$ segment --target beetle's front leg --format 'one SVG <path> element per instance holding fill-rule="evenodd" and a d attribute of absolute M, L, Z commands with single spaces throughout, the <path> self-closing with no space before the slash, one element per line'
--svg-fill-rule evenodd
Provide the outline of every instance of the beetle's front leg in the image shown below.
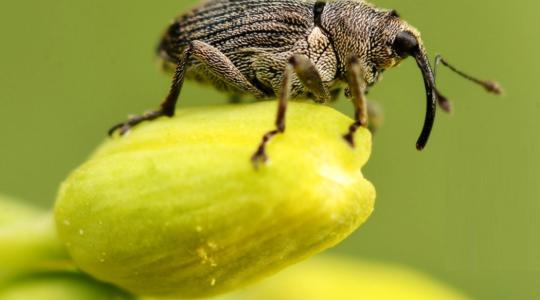
<path fill-rule="evenodd" d="M 286 127 L 285 117 L 286 117 L 287 104 L 292 88 L 292 78 L 295 73 L 304 86 L 313 93 L 317 102 L 327 102 L 332 98 L 330 93 L 324 84 L 318 71 L 311 61 L 305 55 L 294 55 L 289 59 L 285 69 L 277 95 L 278 97 L 278 110 L 275 124 L 277 128 L 266 133 L 263 137 L 261 143 L 252 157 L 253 164 L 257 168 L 259 163 L 263 163 L 267 162 L 268 158 L 266 151 L 266 146 L 274 136 L 284 132 Z"/>
<path fill-rule="evenodd" d="M 347 79 L 355 111 L 355 122 L 350 127 L 348 133 L 343 136 L 346 141 L 353 147 L 355 146 L 354 141 L 354 135 L 359 128 L 368 126 L 368 115 L 367 102 L 365 98 L 366 84 L 362 76 L 362 70 L 358 58 L 354 57 L 351 57 L 347 65 Z"/>

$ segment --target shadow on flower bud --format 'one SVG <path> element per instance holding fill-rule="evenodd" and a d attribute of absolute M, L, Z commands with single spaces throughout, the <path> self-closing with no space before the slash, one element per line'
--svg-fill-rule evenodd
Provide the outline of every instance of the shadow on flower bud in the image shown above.
<path fill-rule="evenodd" d="M 200 297 L 220 294 L 240 287 L 276 272 L 340 242 L 366 221 L 374 208 L 375 188 L 362 176 L 361 167 L 367 162 L 371 149 L 371 135 L 363 128 L 356 135 L 355 150 L 346 144 L 341 137 L 351 123 L 351 119 L 326 106 L 291 102 L 287 118 L 287 132 L 275 138 L 268 146 L 269 162 L 257 170 L 253 168 L 250 158 L 264 133 L 274 125 L 275 102 L 264 102 L 254 104 L 180 110 L 175 117 L 146 123 L 136 128 L 127 136 L 106 141 L 89 160 L 69 176 L 62 186 L 56 203 L 55 214 L 57 229 L 71 256 L 82 270 L 101 280 L 117 285 L 139 295 L 186 297 Z"/>

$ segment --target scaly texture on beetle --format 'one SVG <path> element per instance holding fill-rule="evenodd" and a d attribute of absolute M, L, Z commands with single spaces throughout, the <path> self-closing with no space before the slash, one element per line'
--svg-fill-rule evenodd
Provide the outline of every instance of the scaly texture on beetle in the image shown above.
<path fill-rule="evenodd" d="M 201 41 L 217 49 L 227 57 L 249 82 L 259 89 L 263 97 L 275 97 L 279 89 L 288 58 L 295 54 L 305 54 L 314 64 L 328 88 L 335 89 L 343 85 L 345 80 L 345 61 L 352 55 L 365 58 L 362 62 L 367 83 L 374 84 L 380 71 L 395 65 L 398 61 L 396 55 L 392 53 L 391 46 L 397 33 L 411 28 L 391 11 L 380 10 L 364 2 L 346 1 L 338 1 L 326 4 L 323 11 L 315 11 L 315 1 L 251 0 L 215 0 L 210 1 L 188 13 L 181 16 L 169 27 L 159 47 L 159 54 L 165 61 L 176 64 L 181 49 L 193 41 Z M 250 92 L 226 83 L 221 75 L 217 75 L 195 59 L 188 63 L 187 77 L 211 84 L 219 89 L 234 93 L 245 94 Z M 297 98 L 313 97 L 297 78 L 294 78 L 291 96 Z"/>
<path fill-rule="evenodd" d="M 266 133 L 252 159 L 255 164 L 267 160 L 266 145 L 276 135 L 284 132 L 287 103 L 289 98 L 309 98 L 321 103 L 329 102 L 337 97 L 342 87 L 347 86 L 346 95 L 352 98 L 356 119 L 344 138 L 354 147 L 354 134 L 358 128 L 368 124 L 368 110 L 365 96 L 367 88 L 376 83 L 381 72 L 398 64 L 408 56 L 414 57 L 423 75 L 427 99 L 427 110 L 423 129 L 417 144 L 417 149 L 422 149 L 427 142 L 433 126 L 437 101 L 445 110 L 451 108 L 448 102 L 435 88 L 435 78 L 418 31 L 400 18 L 396 11 L 379 9 L 363 1 L 345 0 L 326 1 L 300 0 L 209 0 L 177 18 L 166 31 L 158 48 L 158 54 L 164 61 L 166 66 L 175 66 L 175 74 L 170 92 L 160 109 L 131 119 L 112 128 L 110 134 L 119 128 L 121 135 L 141 122 L 164 116 L 172 116 L 185 77 L 208 84 L 233 96 L 251 95 L 259 99 L 277 97 L 279 102 L 275 129 Z M 499 87 L 476 79 L 479 84 L 496 92 Z"/>

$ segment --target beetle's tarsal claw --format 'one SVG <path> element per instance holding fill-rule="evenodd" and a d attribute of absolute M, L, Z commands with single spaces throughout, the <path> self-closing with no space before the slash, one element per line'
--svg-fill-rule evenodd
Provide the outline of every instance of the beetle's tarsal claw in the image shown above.
<path fill-rule="evenodd" d="M 268 156 L 266 152 L 266 147 L 267 145 L 274 136 L 280 133 L 284 132 L 284 127 L 282 127 L 283 130 L 279 129 L 276 129 L 269 132 L 264 135 L 260 144 L 257 149 L 257 150 L 253 155 L 251 159 L 252 162 L 255 169 L 258 169 L 259 164 L 261 163 L 266 164 L 269 160 Z"/>
<path fill-rule="evenodd" d="M 354 135 L 352 133 L 348 133 L 344 135 L 343 134 L 343 138 L 347 143 L 350 147 L 355 148 Z"/>
<path fill-rule="evenodd" d="M 120 123 L 114 126 L 110 129 L 109 128 L 108 135 L 109 137 L 113 137 L 116 132 L 118 132 L 119 136 L 123 136 L 130 132 L 130 131 L 132 127 L 126 122 L 124 123 Z"/>
<path fill-rule="evenodd" d="M 364 122 L 360 120 L 351 125 L 347 134 L 343 135 L 344 140 L 353 148 L 355 147 L 354 137 L 356 132 L 357 132 L 360 127 L 367 127 L 367 121 L 364 121 Z"/>
<path fill-rule="evenodd" d="M 258 170 L 261 164 L 266 164 L 268 161 L 268 156 L 266 153 L 265 147 L 262 144 L 251 158 L 251 161 L 253 166 L 255 170 Z"/>
<path fill-rule="evenodd" d="M 120 123 L 114 126 L 108 131 L 108 135 L 112 137 L 117 130 L 120 136 L 123 136 L 129 132 L 132 128 L 141 123 L 145 121 L 148 121 L 156 119 L 162 116 L 166 116 L 173 117 L 169 114 L 162 110 L 158 110 L 154 111 L 151 111 L 139 116 L 130 117 L 126 122 Z"/>
<path fill-rule="evenodd" d="M 123 123 L 119 123 L 121 124 L 117 124 L 112 127 L 108 130 L 108 136 L 111 137 L 112 137 L 117 130 L 123 126 Z"/>

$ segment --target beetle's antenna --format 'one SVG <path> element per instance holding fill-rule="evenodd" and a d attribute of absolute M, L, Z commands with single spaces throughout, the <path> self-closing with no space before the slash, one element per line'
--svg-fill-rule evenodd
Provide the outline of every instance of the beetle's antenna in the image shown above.
<path fill-rule="evenodd" d="M 437 99 L 439 94 L 436 90 L 435 85 L 435 77 L 428 60 L 426 53 L 420 47 L 413 54 L 420 69 L 422 73 L 424 81 L 426 92 L 427 101 L 426 104 L 426 114 L 424 123 L 422 131 L 418 139 L 416 147 L 419 150 L 423 150 L 426 145 L 432 130 L 436 114 Z"/>
<path fill-rule="evenodd" d="M 437 94 L 437 98 L 439 106 L 447 113 L 451 113 L 453 109 L 452 102 L 446 97 L 439 92 L 437 88 L 435 88 L 435 90 Z M 438 68 L 437 68 L 440 62 L 441 57 L 438 55 L 435 60 L 434 68 L 433 69 L 433 73 L 435 80 L 436 81 L 438 73 Z"/>
<path fill-rule="evenodd" d="M 499 95 L 503 93 L 503 91 L 501 87 L 498 83 L 494 81 L 484 80 L 479 79 L 459 70 L 452 65 L 447 62 L 441 55 L 437 55 L 435 59 L 435 70 L 440 63 L 445 66 L 451 70 L 455 73 L 466 79 L 483 87 L 489 92 Z"/>
<path fill-rule="evenodd" d="M 451 113 L 453 110 L 452 102 L 446 97 L 439 92 L 437 88 L 436 87 L 435 91 L 437 95 L 437 100 L 440 107 L 447 113 Z"/>

